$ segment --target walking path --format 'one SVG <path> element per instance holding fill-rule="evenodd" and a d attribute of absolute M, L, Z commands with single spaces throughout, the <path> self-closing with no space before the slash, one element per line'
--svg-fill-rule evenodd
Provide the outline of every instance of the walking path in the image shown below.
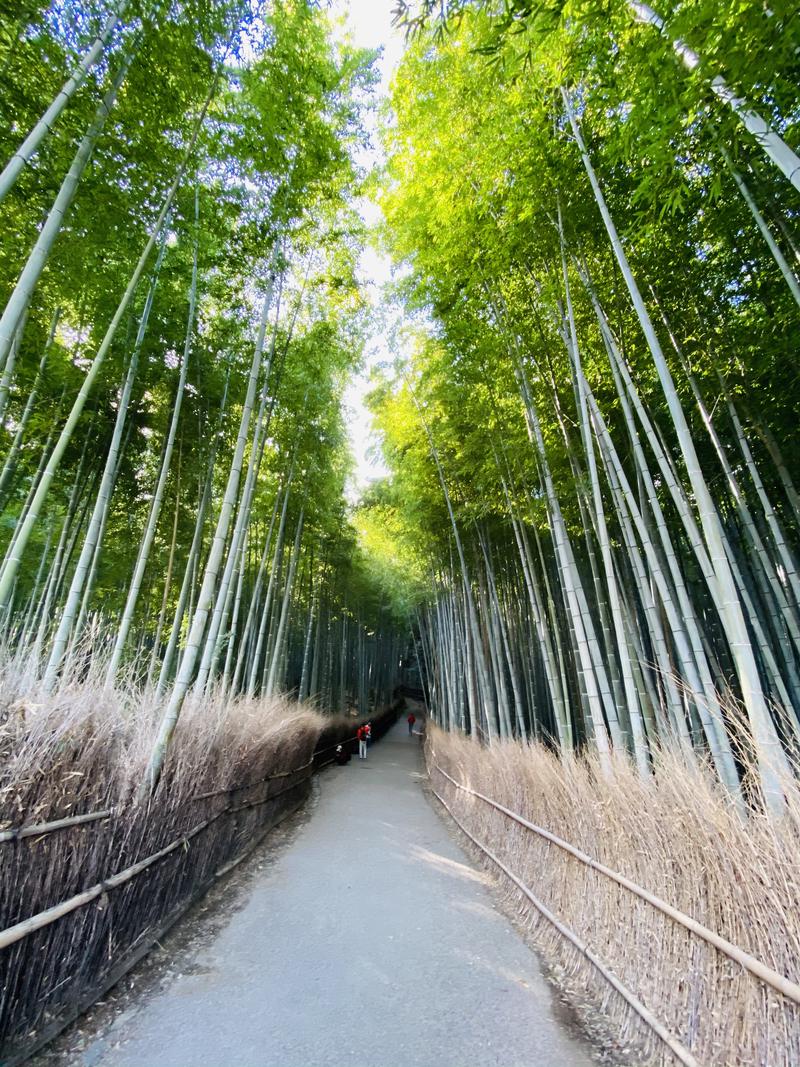
<path fill-rule="evenodd" d="M 551 990 L 542 977 L 535 957 L 493 905 L 485 880 L 462 853 L 422 792 L 419 737 L 409 738 L 402 722 L 362 760 L 324 772 L 316 811 L 286 849 L 251 883 L 245 905 L 234 912 L 211 944 L 198 948 L 192 965 L 127 1015 L 112 1044 L 100 1041 L 87 1051 L 93 1067 L 487 1067 L 590 1067 L 592 1060 L 583 1042 L 558 1022 L 551 1007 Z"/>

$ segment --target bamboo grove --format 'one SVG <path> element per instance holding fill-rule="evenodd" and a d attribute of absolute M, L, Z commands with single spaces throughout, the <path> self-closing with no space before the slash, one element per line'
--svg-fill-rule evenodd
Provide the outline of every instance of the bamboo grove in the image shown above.
<path fill-rule="evenodd" d="M 187 694 L 221 686 L 221 692 L 268 696 L 289 690 L 330 710 L 366 712 L 390 698 L 401 639 L 393 606 L 382 596 L 347 517 L 344 491 L 350 463 L 342 411 L 343 390 L 361 356 L 364 306 L 354 274 L 363 228 L 351 205 L 362 180 L 352 160 L 372 79 L 371 56 L 333 40 L 326 14 L 303 0 L 265 4 L 113 0 L 80 8 L 70 3 L 11 5 L 0 16 L 2 213 L 5 236 L 0 255 L 0 505 L 2 509 L 0 625 L 7 656 L 22 656 L 38 700 L 81 681 L 103 656 L 106 685 L 144 686 L 161 696 L 162 718 L 144 789 L 156 781 Z"/>
<path fill-rule="evenodd" d="M 394 83 L 382 198 L 386 242 L 399 267 L 396 288 L 410 354 L 377 382 L 371 400 L 394 477 L 376 493 L 402 533 L 410 563 L 431 590 L 418 609 L 420 651 L 434 713 L 441 723 L 485 738 L 538 737 L 566 751 L 591 744 L 606 765 L 612 753 L 626 751 L 647 777 L 658 745 L 675 746 L 709 763 L 732 796 L 781 810 L 783 785 L 796 763 L 800 706 L 800 581 L 798 577 L 797 412 L 798 384 L 795 345 L 800 297 L 798 240 L 797 60 L 800 26 L 789 5 L 678 3 L 659 13 L 639 3 L 467 3 L 399 5 L 413 40 Z"/>
<path fill-rule="evenodd" d="M 800 599 L 794 334 L 798 312 L 797 22 L 788 6 L 686 2 L 659 11 L 637 2 L 399 4 L 410 42 L 393 88 L 381 192 L 385 243 L 398 265 L 399 343 L 413 353 L 376 382 L 370 401 L 392 471 L 351 516 L 344 497 L 349 461 L 341 398 L 362 351 L 368 305 L 355 279 L 364 228 L 354 208 L 364 177 L 353 162 L 373 81 L 372 57 L 336 40 L 326 10 L 310 2 L 110 0 L 87 9 L 40 3 L 0 14 L 0 193 L 6 237 L 0 253 L 0 628 L 6 656 L 21 656 L 38 700 L 81 682 L 102 658 L 105 685 L 149 689 L 159 700 L 161 722 L 144 789 L 156 783 L 187 694 L 294 694 L 330 710 L 367 712 L 390 694 L 411 614 L 432 709 L 441 723 L 485 738 L 536 736 L 565 751 L 592 745 L 603 762 L 625 750 L 646 777 L 657 746 L 668 743 L 709 762 L 731 795 L 781 809 L 782 782 L 795 766 L 800 698 Z"/>

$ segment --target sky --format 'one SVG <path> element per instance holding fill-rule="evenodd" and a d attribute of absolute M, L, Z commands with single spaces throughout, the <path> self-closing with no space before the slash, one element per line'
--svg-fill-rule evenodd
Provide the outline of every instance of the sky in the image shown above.
<path fill-rule="evenodd" d="M 353 379 L 345 395 L 346 419 L 356 467 L 348 493 L 349 500 L 355 501 L 369 482 L 388 473 L 381 457 L 368 454 L 371 449 L 379 454 L 379 443 L 370 430 L 370 416 L 363 404 L 363 397 L 368 389 L 369 371 L 377 364 L 391 358 L 384 339 L 376 327 L 366 346 L 364 371 Z M 335 0 L 331 7 L 333 17 L 342 17 L 353 43 L 360 47 L 383 49 L 377 64 L 381 79 L 376 91 L 381 95 L 387 95 L 392 76 L 401 58 L 403 49 L 403 33 L 392 26 L 392 11 L 395 0 Z M 381 288 L 391 277 L 390 260 L 369 246 L 360 257 L 359 271 L 364 288 L 375 308 L 381 304 Z M 376 116 L 370 115 L 370 130 L 375 148 L 359 155 L 359 163 L 367 168 L 379 162 Z M 364 201 L 360 206 L 362 217 L 371 225 L 379 220 L 379 211 L 376 205 Z"/>

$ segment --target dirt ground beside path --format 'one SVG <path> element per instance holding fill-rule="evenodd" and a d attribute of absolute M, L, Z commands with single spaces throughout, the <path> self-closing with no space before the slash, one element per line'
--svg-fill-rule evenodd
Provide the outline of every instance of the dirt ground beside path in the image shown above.
<path fill-rule="evenodd" d="M 58 1048 L 36 1059 L 36 1067 L 359 1067 L 586 1067 L 595 1062 L 585 1041 L 564 1024 L 536 958 L 494 904 L 485 876 L 466 858 L 423 794 L 419 736 L 409 737 L 405 717 L 363 760 L 329 770 L 318 782 L 318 798 L 278 832 L 284 843 L 258 850 L 234 880 L 217 887 L 202 907 L 205 913 L 186 919 L 153 960 L 135 973 L 129 987 L 61 1040 Z"/>

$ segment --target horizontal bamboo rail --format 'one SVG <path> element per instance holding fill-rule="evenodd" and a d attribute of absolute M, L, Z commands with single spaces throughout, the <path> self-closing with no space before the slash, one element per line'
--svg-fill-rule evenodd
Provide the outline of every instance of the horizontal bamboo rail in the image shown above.
<path fill-rule="evenodd" d="M 100 980 L 83 995 L 71 1003 L 67 1012 L 54 1019 L 38 1031 L 34 1039 L 20 1046 L 13 1046 L 4 1052 L 0 1067 L 20 1067 L 91 1007 L 139 962 L 209 890 L 214 882 L 224 877 L 252 855 L 269 833 L 287 817 L 297 810 L 297 805 L 292 805 L 272 821 L 267 823 L 238 856 L 219 868 L 186 899 L 182 900 L 167 916 L 159 926 L 150 929 L 144 942 L 139 939 L 132 951 L 102 976 Z M 289 788 L 269 798 L 280 796 Z"/>
<path fill-rule="evenodd" d="M 104 819 L 120 814 L 113 808 L 69 817 L 45 823 L 8 829 L 0 831 L 0 843 L 15 841 L 29 837 L 42 835 Z M 311 759 L 304 764 L 290 770 L 278 772 L 244 784 L 229 786 L 192 796 L 190 799 L 196 801 L 247 790 L 270 781 L 289 777 L 313 765 L 318 756 L 333 750 L 340 744 L 347 744 L 357 739 L 353 737 L 322 749 L 315 750 Z"/>
<path fill-rule="evenodd" d="M 187 843 L 223 815 L 231 814 L 262 805 L 276 799 L 300 783 L 295 783 L 260 800 L 235 806 L 229 804 L 157 852 L 148 857 L 60 903 L 12 926 L 0 931 L 0 949 L 5 948 L 96 899 L 107 891 L 126 883 L 151 866 Z M 315 750 L 310 760 L 290 770 L 276 773 L 246 784 L 194 796 L 189 799 L 196 800 L 239 791 L 274 780 L 293 776 L 311 767 L 317 757 L 355 739 L 350 738 L 322 749 Z M 0 840 L 10 840 L 106 818 L 116 813 L 112 809 L 48 823 L 4 832 L 6 836 Z"/>
<path fill-rule="evenodd" d="M 156 863 L 187 844 L 192 839 L 224 815 L 263 805 L 279 797 L 297 786 L 299 781 L 260 800 L 234 807 L 228 805 L 174 840 L 170 844 L 123 870 L 56 905 L 24 920 L 0 932 L 0 949 L 5 948 L 98 898 L 105 893 L 130 881 Z"/>
<path fill-rule="evenodd" d="M 221 812 L 203 822 L 162 849 L 120 872 L 59 904 L 47 909 L 0 932 L 0 948 L 5 948 L 99 897 L 109 890 L 124 884 L 157 862 L 185 844 L 218 818 Z"/>
<path fill-rule="evenodd" d="M 681 912 L 657 896 L 548 831 L 532 823 L 491 798 L 455 780 L 434 761 L 432 766 L 457 788 L 483 801 L 517 823 L 555 845 L 587 866 L 606 876 L 718 950 L 762 982 L 795 1003 L 800 1005 L 800 984 L 792 981 L 691 917 Z"/>
<path fill-rule="evenodd" d="M 355 741 L 354 736 L 313 751 L 310 761 L 289 770 L 278 772 L 255 781 L 187 798 L 190 802 L 229 793 L 229 801 L 224 807 L 162 849 L 107 879 L 56 905 L 0 932 L 0 949 L 16 943 L 35 931 L 51 924 L 102 896 L 106 892 L 130 881 L 151 866 L 175 852 L 221 817 L 268 804 L 306 784 L 312 778 L 309 774 L 258 800 L 232 806 L 230 794 L 277 779 L 293 777 L 310 768 L 318 771 L 332 762 L 333 758 L 317 764 L 319 757 Z M 17 1067 L 50 1041 L 89 1007 L 136 964 L 155 942 L 197 902 L 215 881 L 225 876 L 250 856 L 274 826 L 298 808 L 294 803 L 269 823 L 264 824 L 239 855 L 214 871 L 206 881 L 174 909 L 160 927 L 150 931 L 146 942 L 140 941 L 133 952 L 116 964 L 83 996 L 74 1002 L 66 1014 L 54 1019 L 39 1032 L 32 1045 L 4 1050 L 1 1067 Z M 109 809 L 31 826 L 5 830 L 0 841 L 12 841 L 125 814 L 121 809 Z"/>
<path fill-rule="evenodd" d="M 685 1067 L 700 1067 L 699 1062 L 680 1040 L 669 1032 L 645 1005 L 620 980 L 571 929 L 561 922 L 505 864 L 461 823 L 443 797 L 433 790 L 434 794 L 459 828 L 520 890 L 546 920 L 585 957 L 623 998 L 632 1009 Z"/>
<path fill-rule="evenodd" d="M 204 793 L 193 795 L 190 799 L 195 801 L 212 798 L 221 795 L 226 795 L 247 790 L 270 781 L 292 776 L 302 770 L 312 766 L 316 753 L 315 752 L 311 759 L 304 764 L 292 769 L 268 775 L 250 782 L 237 785 L 232 785 Z"/>
<path fill-rule="evenodd" d="M 73 826 L 86 824 L 111 817 L 115 813 L 113 808 L 105 810 L 67 817 L 54 821 L 0 831 L 0 843 L 17 840 L 29 837 L 38 836 L 62 830 Z"/>

